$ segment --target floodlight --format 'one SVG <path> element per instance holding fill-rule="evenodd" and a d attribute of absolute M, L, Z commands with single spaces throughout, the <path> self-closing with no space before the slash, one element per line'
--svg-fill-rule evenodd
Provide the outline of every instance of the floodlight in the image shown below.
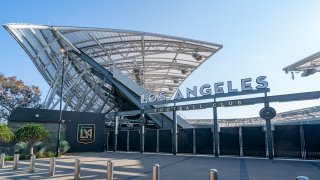
<path fill-rule="evenodd" d="M 185 73 L 189 72 L 185 69 L 181 69 L 181 73 L 183 74 L 187 74 Z"/>
<path fill-rule="evenodd" d="M 306 77 L 311 75 L 317 72 L 316 69 L 312 69 L 314 68 L 310 69 L 307 69 L 302 72 L 301 77 Z"/>
<path fill-rule="evenodd" d="M 196 51 L 192 53 L 192 57 L 198 61 L 202 60 L 202 56 L 197 52 Z"/>
<path fill-rule="evenodd" d="M 60 51 L 63 57 L 67 57 L 67 53 L 68 53 L 64 48 L 60 48 Z"/>

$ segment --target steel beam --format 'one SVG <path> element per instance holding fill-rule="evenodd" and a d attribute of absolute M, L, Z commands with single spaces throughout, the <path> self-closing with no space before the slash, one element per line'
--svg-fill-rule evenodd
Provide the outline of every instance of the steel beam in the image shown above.
<path fill-rule="evenodd" d="M 81 51 L 81 54 L 74 52 L 78 57 L 82 59 L 90 65 L 100 73 L 110 82 L 122 93 L 126 95 L 128 99 L 138 107 L 141 109 L 141 105 L 137 97 L 133 95 L 133 93 L 123 85 L 121 83 L 114 79 L 112 74 L 102 66 L 87 55 Z"/>

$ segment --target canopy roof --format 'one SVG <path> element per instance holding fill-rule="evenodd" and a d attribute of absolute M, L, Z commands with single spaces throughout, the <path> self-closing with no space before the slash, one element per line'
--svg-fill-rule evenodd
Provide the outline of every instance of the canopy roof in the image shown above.
<path fill-rule="evenodd" d="M 200 65 L 220 49 L 222 45 L 189 39 L 158 34 L 134 31 L 100 28 L 71 27 L 65 26 L 53 26 L 26 24 L 6 24 L 4 26 L 20 44 L 28 54 L 39 71 L 51 87 L 51 95 L 49 94 L 46 100 L 46 107 L 54 108 L 58 103 L 52 95 L 59 95 L 60 83 L 61 79 L 62 61 L 61 48 L 65 49 L 69 51 L 73 50 L 72 46 L 86 54 L 110 72 L 115 68 L 119 70 L 147 91 L 156 93 L 164 90 L 169 98 L 181 83 Z M 111 93 L 112 89 L 111 85 L 96 77 L 92 72 L 92 67 L 75 55 L 69 52 L 68 59 L 65 65 L 65 81 L 63 89 L 63 99 L 66 105 L 65 109 L 82 111 L 105 112 L 109 110 L 115 103 L 115 97 Z"/>
<path fill-rule="evenodd" d="M 311 55 L 299 61 L 288 66 L 283 69 L 286 73 L 291 72 L 302 72 L 301 76 L 303 77 L 308 76 L 320 71 L 320 52 L 318 52 L 316 53 Z"/>

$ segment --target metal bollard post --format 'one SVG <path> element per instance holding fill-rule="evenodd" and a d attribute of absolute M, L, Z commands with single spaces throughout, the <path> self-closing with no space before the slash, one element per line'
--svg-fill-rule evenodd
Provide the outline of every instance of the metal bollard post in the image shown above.
<path fill-rule="evenodd" d="M 36 156 L 34 155 L 33 154 L 30 158 L 29 173 L 34 173 L 35 171 L 35 164 Z"/>
<path fill-rule="evenodd" d="M 152 174 L 152 180 L 160 180 L 160 174 L 159 170 L 160 168 L 159 164 L 155 164 L 153 165 Z"/>
<path fill-rule="evenodd" d="M 18 170 L 19 160 L 19 154 L 14 154 L 13 166 L 13 170 Z"/>
<path fill-rule="evenodd" d="M 296 180 L 309 180 L 309 178 L 305 176 L 300 176 L 296 177 Z"/>
<path fill-rule="evenodd" d="M 112 161 L 108 161 L 107 164 L 107 180 L 113 180 L 113 170 L 114 162 Z"/>
<path fill-rule="evenodd" d="M 5 159 L 5 155 L 3 152 L 0 157 L 0 168 L 4 168 Z"/>
<path fill-rule="evenodd" d="M 55 175 L 55 170 L 56 158 L 54 157 L 49 159 L 51 160 L 50 161 L 49 174 L 50 177 Z"/>
<path fill-rule="evenodd" d="M 81 171 L 80 165 L 80 161 L 81 160 L 77 159 L 75 161 L 75 169 L 74 176 L 74 180 L 80 180 L 80 169 Z"/>
<path fill-rule="evenodd" d="M 210 169 L 209 172 L 209 180 L 218 180 L 218 171 L 215 169 Z"/>

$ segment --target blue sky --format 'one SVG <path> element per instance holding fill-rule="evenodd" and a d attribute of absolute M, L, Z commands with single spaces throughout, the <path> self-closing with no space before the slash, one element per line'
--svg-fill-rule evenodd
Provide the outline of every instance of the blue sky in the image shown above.
<path fill-rule="evenodd" d="M 213 56 L 192 74 L 182 85 L 182 89 L 196 85 L 200 86 L 206 83 L 210 84 L 232 80 L 236 86 L 240 88 L 240 79 L 250 77 L 255 78 L 261 75 L 267 76 L 271 95 L 320 90 L 319 73 L 302 79 L 298 73 L 293 81 L 290 75 L 283 72 L 282 68 L 316 52 L 320 51 L 320 1 L 253 1 L 217 1 L 213 0 L 201 1 L 171 0 L 151 1 L 100 1 L 94 0 L 86 1 L 82 0 L 66 1 L 59 0 L 51 1 L 30 0 L 26 1 L 10 0 L 2 0 L 0 8 L 0 24 L 15 22 L 51 25 L 62 25 L 98 27 L 143 31 L 178 36 L 222 44 L 224 48 Z M 15 75 L 30 85 L 39 85 L 42 92 L 46 96 L 48 86 L 27 55 L 4 28 L 0 28 L 0 49 L 1 57 L 0 72 L 8 76 Z M 224 108 L 219 108 L 219 118 L 256 117 L 262 105 L 242 107 Z M 278 112 L 311 106 L 320 105 L 320 100 L 291 103 L 275 103 L 271 104 Z M 212 118 L 212 109 L 197 111 L 192 111 L 183 114 L 190 118 Z"/>

